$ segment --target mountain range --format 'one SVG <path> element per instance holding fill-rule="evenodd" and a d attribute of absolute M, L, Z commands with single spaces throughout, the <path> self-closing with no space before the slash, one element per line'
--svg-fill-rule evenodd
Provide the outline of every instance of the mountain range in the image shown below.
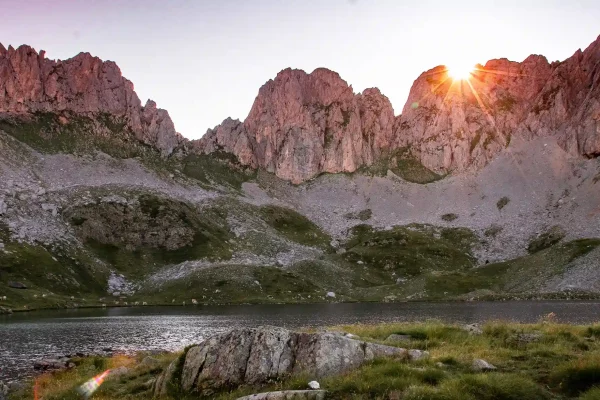
<path fill-rule="evenodd" d="M 375 87 L 357 94 L 337 73 L 321 67 L 310 73 L 287 68 L 262 86 L 245 121 L 227 119 L 195 141 L 178 134 L 168 113 L 149 99 L 144 106 L 114 61 L 103 61 L 85 52 L 65 61 L 50 60 L 29 46 L 0 48 L 0 310 L 147 303 L 159 304 L 345 301 L 398 301 L 422 299 L 476 299 L 597 297 L 600 292 L 600 218 L 600 38 L 562 62 L 551 62 L 535 54 L 519 63 L 500 58 L 475 67 L 468 80 L 453 80 L 444 66 L 435 67 L 416 78 L 401 114 L 396 115 L 388 98 Z"/>

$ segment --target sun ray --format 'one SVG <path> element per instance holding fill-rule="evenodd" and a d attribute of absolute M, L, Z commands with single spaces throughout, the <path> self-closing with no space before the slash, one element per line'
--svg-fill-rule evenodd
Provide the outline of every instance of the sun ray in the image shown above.
<path fill-rule="evenodd" d="M 438 89 L 446 83 L 450 78 L 447 74 L 444 80 L 443 80 L 438 84 L 428 93 L 427 93 L 422 97 L 417 100 L 418 101 L 413 102 L 413 104 L 419 104 L 430 96 L 436 93 Z M 429 75 L 431 76 L 440 74 L 438 73 L 434 74 Z M 447 92 L 446 95 L 444 99 L 447 97 Z"/>
<path fill-rule="evenodd" d="M 469 86 L 480 107 L 487 117 L 496 132 L 496 137 L 503 137 L 496 125 L 495 121 L 489 112 L 487 108 L 480 98 L 478 93 L 469 81 L 467 80 Z M 524 184 L 528 186 L 533 194 L 536 194 L 532 184 L 525 178 L 525 174 L 518 162 L 516 158 L 511 149 L 507 147 L 506 150 L 512 159 L 516 168 L 524 179 L 523 180 Z M 504 146 L 502 143 L 498 143 L 502 146 Z M 491 139 L 494 140 L 494 138 Z"/>
<path fill-rule="evenodd" d="M 506 72 L 497 70 L 488 69 L 474 68 L 473 72 L 474 71 L 493 74 L 498 75 L 513 77 L 533 77 L 531 76 L 533 75 L 510 72 Z"/>

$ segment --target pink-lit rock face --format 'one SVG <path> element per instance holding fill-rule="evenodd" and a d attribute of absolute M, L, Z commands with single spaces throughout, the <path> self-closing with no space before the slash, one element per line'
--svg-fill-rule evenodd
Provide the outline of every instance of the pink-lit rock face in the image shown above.
<path fill-rule="evenodd" d="M 250 112 L 244 123 L 228 120 L 213 130 L 209 130 L 196 146 L 206 152 L 210 152 L 218 148 L 233 153 L 245 164 L 264 168 L 282 178 L 297 183 L 307 180 L 323 172 L 351 172 L 363 165 L 369 165 L 391 143 L 394 114 L 390 101 L 376 89 L 367 89 L 361 94 L 354 94 L 352 88 L 334 72 L 321 68 L 308 74 L 300 70 L 285 69 L 275 79 L 268 82 L 261 88 Z"/>
<path fill-rule="evenodd" d="M 334 72 L 319 68 L 310 74 L 298 70 L 285 69 L 261 88 L 250 113 L 244 122 L 227 120 L 195 144 L 195 148 L 207 153 L 218 149 L 234 153 L 243 164 L 264 168 L 282 178 L 298 183 L 324 172 L 351 172 L 364 165 L 370 165 L 385 150 L 409 148 L 425 167 L 437 172 L 457 172 L 484 167 L 517 136 L 528 139 L 538 136 L 556 135 L 561 145 L 572 154 L 590 157 L 600 154 L 600 38 L 584 51 L 578 51 L 570 58 L 561 63 L 549 63 L 544 56 L 533 55 L 521 62 L 512 62 L 505 59 L 491 60 L 476 69 L 468 80 L 452 80 L 442 65 L 424 73 L 414 82 L 402 114 L 395 118 L 389 100 L 376 89 L 367 89 L 361 94 L 354 94 L 351 87 Z"/>
<path fill-rule="evenodd" d="M 335 72 L 320 67 L 309 74 L 301 70 L 285 69 L 261 87 L 248 116 L 243 122 L 227 119 L 199 140 L 190 142 L 188 148 L 195 152 L 208 153 L 223 151 L 234 154 L 243 165 L 264 169 L 294 183 L 300 183 L 323 173 L 351 172 L 372 164 L 386 151 L 407 148 L 426 167 L 441 174 L 483 168 L 516 137 L 556 136 L 561 146 L 572 154 L 594 157 L 600 154 L 600 37 L 584 51 L 579 50 L 564 62 L 549 63 L 543 56 L 533 55 L 521 62 L 512 62 L 505 59 L 492 60 L 477 68 L 467 80 L 451 80 L 443 66 L 425 72 L 415 81 L 401 115 L 395 117 L 391 103 L 378 89 L 372 88 L 358 94 Z M 42 50 L 39 54 L 29 46 L 5 49 L 0 43 L 0 113 L 62 112 L 66 111 L 89 115 L 105 113 L 124 118 L 128 127 L 141 142 L 157 147 L 165 156 L 187 141 L 176 132 L 167 111 L 159 109 L 151 99 L 143 107 L 133 88 L 133 84 L 122 76 L 117 64 L 83 53 L 64 61 L 47 60 Z"/>
<path fill-rule="evenodd" d="M 101 60 L 86 53 L 81 53 L 70 59 L 63 61 L 47 60 L 43 50 L 38 54 L 33 48 L 24 45 L 16 49 L 10 47 L 6 50 L 0 43 L 0 112 L 5 113 L 58 112 L 67 111 L 89 115 L 100 113 L 106 113 L 126 119 L 128 126 L 138 139 L 145 143 L 156 147 L 166 156 L 185 140 L 176 131 L 167 111 L 157 108 L 154 102 L 150 101 L 143 107 L 133 88 L 133 84 L 122 76 L 119 68 L 114 62 Z"/>
<path fill-rule="evenodd" d="M 561 146 L 572 154 L 592 157 L 600 154 L 600 68 L 600 37 L 584 51 L 579 50 L 571 57 L 561 63 L 549 63 L 543 56 L 533 55 L 520 63 L 502 59 L 488 61 L 485 66 L 479 66 L 468 81 L 455 81 L 449 79 L 443 67 L 438 67 L 423 74 L 415 81 L 402 115 L 397 118 L 395 129 L 396 147 L 410 146 L 426 167 L 438 172 L 461 171 L 471 168 L 480 168 L 485 165 L 497 154 L 509 145 L 511 139 L 518 136 L 528 139 L 538 136 L 556 136 Z"/>

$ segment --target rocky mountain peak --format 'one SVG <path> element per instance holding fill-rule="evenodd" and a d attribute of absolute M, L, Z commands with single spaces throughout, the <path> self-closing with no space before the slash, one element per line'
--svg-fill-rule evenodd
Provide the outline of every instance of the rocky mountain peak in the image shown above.
<path fill-rule="evenodd" d="M 369 165 L 386 150 L 406 148 L 427 168 L 439 173 L 457 172 L 481 168 L 507 147 L 515 136 L 531 139 L 537 136 L 556 136 L 560 145 L 574 155 L 593 157 L 600 153 L 600 114 L 598 81 L 600 77 L 600 38 L 584 51 L 579 50 L 567 60 L 550 64 L 544 56 L 533 54 L 520 63 L 499 58 L 477 66 L 468 80 L 452 80 L 445 66 L 439 66 L 423 73 L 414 83 L 401 115 L 395 117 L 389 100 L 376 89 L 368 89 L 359 95 L 335 72 L 320 67 L 309 74 L 301 70 L 285 69 L 261 88 L 248 117 L 243 123 L 226 122 L 208 133 L 196 147 L 208 153 L 217 149 L 234 153 L 244 164 L 261 167 L 283 178 L 297 183 L 311 178 L 323 172 L 351 172 L 362 166 Z"/>
<path fill-rule="evenodd" d="M 301 70 L 287 68 L 280 72 L 274 80 L 270 80 L 261 88 L 248 116 L 242 124 L 226 120 L 223 124 L 208 132 L 196 147 L 208 152 L 219 149 L 233 153 L 245 164 L 264 168 L 282 178 L 297 183 L 307 180 L 323 172 L 335 173 L 355 171 L 359 166 L 371 164 L 381 150 L 389 146 L 393 123 L 393 110 L 388 99 L 375 89 L 366 90 L 363 94 L 355 94 L 350 86 L 336 73 L 324 68 L 318 68 L 309 74 Z"/>
<path fill-rule="evenodd" d="M 156 103 L 150 102 L 143 108 L 130 80 L 123 77 L 118 66 L 113 61 L 104 61 L 87 53 L 80 53 L 71 59 L 60 61 L 46 59 L 44 50 L 37 53 L 32 47 L 23 45 L 15 49 L 10 45 L 7 50 L 0 44 L 0 112 L 8 114 L 25 114 L 39 112 L 50 112 L 59 113 L 65 111 L 91 116 L 104 113 L 125 119 L 129 128 L 140 141 L 156 147 L 166 156 L 185 140 L 175 130 L 173 123 L 165 110 L 156 108 Z"/>

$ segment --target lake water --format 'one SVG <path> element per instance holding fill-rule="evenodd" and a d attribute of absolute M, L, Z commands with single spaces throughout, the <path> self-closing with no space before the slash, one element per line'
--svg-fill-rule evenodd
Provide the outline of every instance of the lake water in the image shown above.
<path fill-rule="evenodd" d="M 561 322 L 582 324 L 600 321 L 600 302 L 592 301 L 534 301 L 518 302 L 437 303 L 404 303 L 388 304 L 366 303 L 342 304 L 218 306 L 111 308 L 50 311 L 43 311 L 0 316 L 0 380 L 18 378 L 32 373 L 32 365 L 36 360 L 55 357 L 76 352 L 94 352 L 109 347 L 116 351 L 163 350 L 173 351 L 197 342 L 214 333 L 236 327 L 254 327 L 262 325 L 273 325 L 291 328 L 328 326 L 340 324 L 404 321 L 421 321 L 429 319 L 439 319 L 444 321 L 466 323 L 493 320 L 508 320 L 522 322 L 535 322 L 543 315 L 554 312 Z"/>

